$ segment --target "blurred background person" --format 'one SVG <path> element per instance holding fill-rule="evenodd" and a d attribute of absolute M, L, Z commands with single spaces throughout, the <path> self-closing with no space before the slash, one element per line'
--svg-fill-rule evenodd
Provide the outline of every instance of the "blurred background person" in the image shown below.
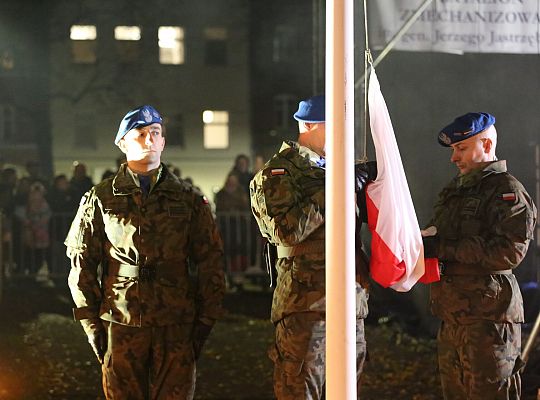
<path fill-rule="evenodd" d="M 250 224 L 251 218 L 248 195 L 241 186 L 237 174 L 230 173 L 227 177 L 223 187 L 217 193 L 214 200 L 216 208 L 216 216 L 224 243 L 226 271 L 232 285 L 241 288 L 244 282 L 244 273 L 248 265 L 248 243 L 247 234 Z"/>
<path fill-rule="evenodd" d="M 29 265 L 29 271 L 31 275 L 35 275 L 37 280 L 42 280 L 52 286 L 52 282 L 49 277 L 50 273 L 50 243 L 49 226 L 51 215 L 51 210 L 45 196 L 45 188 L 41 183 L 36 181 L 30 185 L 26 207 L 24 241 L 25 247 L 31 250 L 31 261 Z"/>
<path fill-rule="evenodd" d="M 85 164 L 75 161 L 73 164 L 73 175 L 70 181 L 70 188 L 71 194 L 74 200 L 78 204 L 85 193 L 93 187 L 93 183 L 91 178 L 87 174 L 87 169 Z"/>
<path fill-rule="evenodd" d="M 250 182 L 253 177 L 253 173 L 249 170 L 250 160 L 248 156 L 244 154 L 240 154 L 236 156 L 233 167 L 229 173 L 229 175 L 235 175 L 239 181 L 240 187 L 244 190 L 247 195 L 249 195 L 249 186 Z"/>

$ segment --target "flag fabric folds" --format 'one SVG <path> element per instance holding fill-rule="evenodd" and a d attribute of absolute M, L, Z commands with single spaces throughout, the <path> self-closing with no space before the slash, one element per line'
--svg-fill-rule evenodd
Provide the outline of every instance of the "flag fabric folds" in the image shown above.
<path fill-rule="evenodd" d="M 368 99 L 371 131 L 375 147 L 378 172 L 376 180 L 368 185 L 366 191 L 366 198 L 368 214 L 368 226 L 372 234 L 370 269 L 372 278 L 384 287 L 390 287 L 397 291 L 408 291 L 424 275 L 425 269 L 422 240 L 419 226 L 409 189 L 393 128 L 387 107 L 374 69 L 372 68 L 369 82 Z"/>

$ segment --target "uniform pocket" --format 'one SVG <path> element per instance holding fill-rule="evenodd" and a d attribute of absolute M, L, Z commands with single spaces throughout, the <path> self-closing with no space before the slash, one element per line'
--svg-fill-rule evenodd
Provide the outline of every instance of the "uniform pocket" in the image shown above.
<path fill-rule="evenodd" d="M 521 330 L 519 324 L 503 323 L 482 323 L 469 326 L 469 333 L 473 339 L 474 346 L 470 350 L 473 355 L 471 358 L 473 370 L 479 371 L 482 376 L 480 378 L 492 383 L 498 382 L 502 382 L 513 374 L 516 361 L 519 357 L 521 345 Z"/>
<path fill-rule="evenodd" d="M 276 342 L 274 348 L 270 350 L 269 355 L 272 360 L 273 358 L 274 363 L 278 364 L 287 375 L 295 377 L 300 375 L 307 350 L 308 343 L 306 339 L 306 334 L 299 325 L 295 317 L 291 316 L 283 319 L 276 325 Z"/>

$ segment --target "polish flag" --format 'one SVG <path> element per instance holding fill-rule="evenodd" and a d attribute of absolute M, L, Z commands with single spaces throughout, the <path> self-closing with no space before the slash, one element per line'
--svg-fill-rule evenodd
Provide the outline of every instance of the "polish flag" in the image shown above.
<path fill-rule="evenodd" d="M 372 278 L 384 287 L 388 287 L 401 292 L 409 291 L 415 283 L 422 278 L 422 282 L 427 283 L 438 280 L 438 271 L 436 259 L 429 259 L 428 272 L 425 277 L 426 265 L 424 261 L 422 239 L 420 230 L 388 110 L 375 72 L 372 67 L 369 85 L 368 100 L 371 130 L 375 148 L 378 172 L 377 179 L 366 187 L 366 196 L 368 215 L 368 226 L 372 234 L 370 268 Z"/>

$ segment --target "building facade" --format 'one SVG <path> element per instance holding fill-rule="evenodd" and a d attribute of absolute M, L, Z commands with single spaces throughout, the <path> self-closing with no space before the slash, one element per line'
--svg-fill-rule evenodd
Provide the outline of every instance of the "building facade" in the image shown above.
<path fill-rule="evenodd" d="M 98 181 L 105 170 L 116 170 L 116 160 L 122 155 L 112 142 L 121 118 L 130 109 L 143 104 L 151 104 L 162 113 L 167 140 L 163 161 L 180 169 L 182 177 L 190 177 L 208 196 L 222 185 L 238 153 L 251 154 L 248 54 L 247 5 L 246 0 L 156 1 L 151 3 L 142 1 L 118 1 L 110 2 L 57 0 L 51 8 L 49 33 L 50 49 L 50 116 L 53 147 L 54 172 L 70 174 L 74 161 L 85 163 L 94 181 Z"/>

